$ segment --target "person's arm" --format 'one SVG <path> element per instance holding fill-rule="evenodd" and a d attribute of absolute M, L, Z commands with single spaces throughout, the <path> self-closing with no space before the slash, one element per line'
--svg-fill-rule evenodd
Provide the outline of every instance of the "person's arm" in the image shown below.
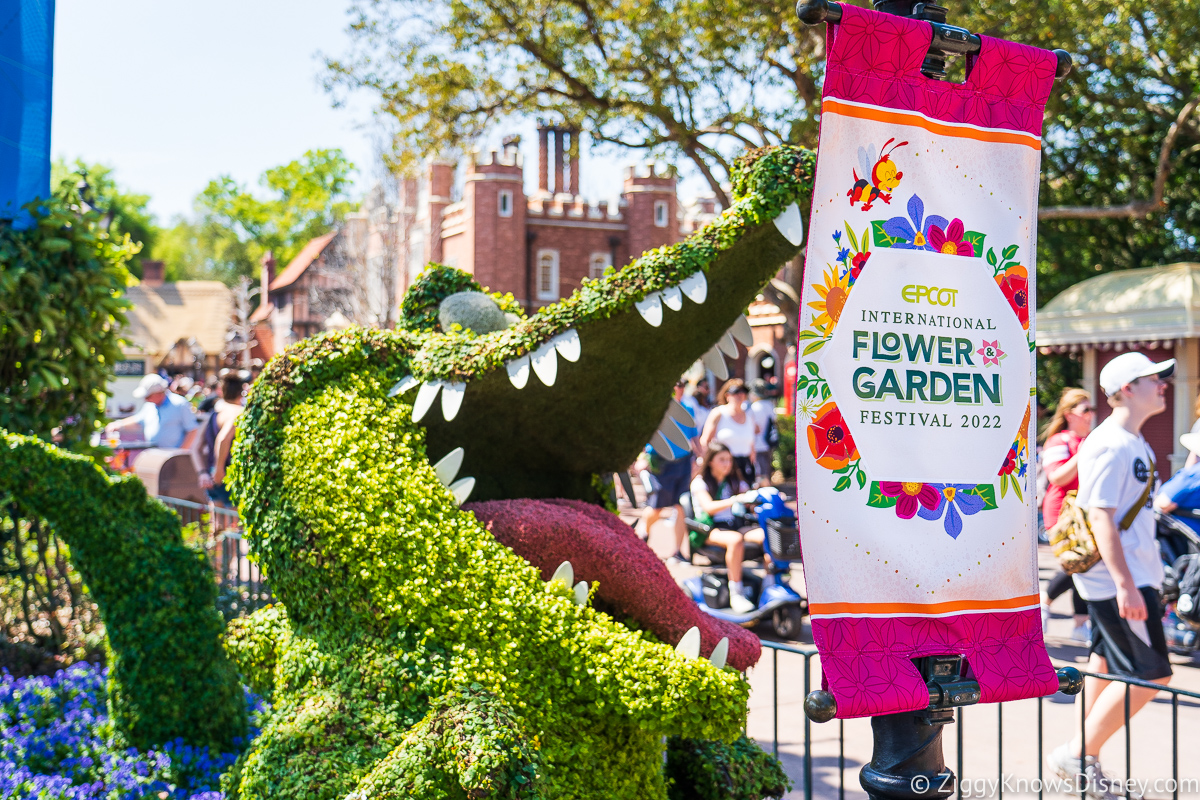
<path fill-rule="evenodd" d="M 1154 507 L 1158 510 L 1164 513 L 1170 513 L 1178 508 L 1178 504 L 1168 497 L 1165 492 L 1161 492 L 1154 498 Z"/>
<path fill-rule="evenodd" d="M 1194 451 L 1189 451 L 1189 454 L 1186 460 L 1185 465 L 1185 469 L 1192 466 L 1200 460 L 1200 456 Z"/>
<path fill-rule="evenodd" d="M 738 502 L 745 503 L 752 502 L 757 495 L 757 491 L 753 490 L 742 492 L 724 500 L 714 500 L 707 489 L 693 488 L 692 492 L 694 505 L 709 515 L 714 516 L 718 513 L 731 509 L 734 504 Z"/>
<path fill-rule="evenodd" d="M 1056 465 L 1049 465 L 1047 472 L 1047 477 L 1050 483 L 1058 487 L 1066 486 L 1075 481 L 1078 475 L 1078 453 L 1077 453 L 1066 461 Z"/>
<path fill-rule="evenodd" d="M 1117 589 L 1117 599 L 1120 616 L 1128 621 L 1147 620 L 1147 611 L 1144 599 L 1130 572 L 1121 543 L 1116 518 L 1116 508 L 1090 508 L 1088 514 L 1088 518 L 1092 532 L 1102 559 L 1112 576 Z"/>
<path fill-rule="evenodd" d="M 198 477 L 198 483 L 201 489 L 206 489 L 211 488 L 212 484 L 212 478 L 205 467 L 203 460 L 202 453 L 204 445 L 204 436 L 199 435 L 193 438 L 191 447 L 189 449 L 189 455 Z"/>
<path fill-rule="evenodd" d="M 228 461 L 240 413 L 229 420 L 222 428 L 214 444 L 214 448 L 216 452 L 212 480 L 215 485 L 223 483 L 225 475 L 225 466 Z"/>
<path fill-rule="evenodd" d="M 708 415 L 703 428 L 700 438 L 701 451 L 705 451 L 711 442 L 715 434 L 716 425 L 720 414 L 719 409 L 713 409 Z"/>

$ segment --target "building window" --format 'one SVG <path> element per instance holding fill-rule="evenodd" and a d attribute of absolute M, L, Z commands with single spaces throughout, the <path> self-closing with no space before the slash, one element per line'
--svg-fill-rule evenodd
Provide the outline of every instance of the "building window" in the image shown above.
<path fill-rule="evenodd" d="M 654 210 L 654 223 L 656 227 L 667 227 L 668 223 L 668 216 L 669 206 L 667 201 L 655 201 Z"/>
<path fill-rule="evenodd" d="M 598 279 L 602 278 L 607 267 L 612 264 L 612 258 L 610 253 L 606 252 L 595 252 L 590 256 L 589 263 L 589 277 L 592 279 Z"/>
<path fill-rule="evenodd" d="M 500 217 L 511 217 L 513 213 L 513 192 L 510 190 L 500 190 L 498 198 L 498 213 Z"/>
<path fill-rule="evenodd" d="M 559 254 L 557 250 L 539 250 L 537 256 L 537 300 L 559 300 Z"/>

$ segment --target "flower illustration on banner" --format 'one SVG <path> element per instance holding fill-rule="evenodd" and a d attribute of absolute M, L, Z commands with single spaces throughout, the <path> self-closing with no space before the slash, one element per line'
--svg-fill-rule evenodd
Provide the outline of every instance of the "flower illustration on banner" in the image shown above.
<path fill-rule="evenodd" d="M 1017 265 L 1011 268 L 996 278 L 1002 292 L 1005 296 L 1021 324 L 1023 329 L 1028 330 L 1029 326 L 1029 298 L 1028 275 L 1027 270 L 1022 266 Z"/>
<path fill-rule="evenodd" d="M 894 240 L 892 247 L 903 249 L 934 250 L 929 241 L 930 229 L 935 226 L 945 231 L 949 223 L 945 218 L 935 215 L 924 216 L 924 201 L 915 193 L 909 200 L 907 205 L 908 219 L 898 216 L 890 219 L 882 224 L 883 232 Z"/>
<path fill-rule="evenodd" d="M 1028 444 L 1028 430 L 1033 404 L 1029 403 L 1015 439 L 999 471 L 1001 498 L 1005 497 L 1011 488 L 1017 498 L 1023 502 L 1023 495 L 1022 486 L 1027 472 L 1029 451 Z"/>
<path fill-rule="evenodd" d="M 928 244 L 930 249 L 943 254 L 974 257 L 975 253 L 974 244 L 964 239 L 965 227 L 960 219 L 956 218 L 950 222 L 948 227 L 944 228 L 937 225 L 930 225 L 928 231 Z"/>
<path fill-rule="evenodd" d="M 835 231 L 833 235 L 835 243 L 839 248 L 836 260 L 842 267 L 841 277 L 848 278 L 848 283 L 851 288 L 858 278 L 870 255 L 869 247 L 869 229 L 864 229 L 860 239 L 855 233 L 852 227 L 846 222 L 846 235 L 849 241 L 849 247 L 841 247 L 842 231 Z"/>
<path fill-rule="evenodd" d="M 938 493 L 938 503 L 933 509 L 921 508 L 916 512 L 921 518 L 933 521 L 943 518 L 945 533 L 956 539 L 963 530 L 963 516 L 971 516 L 985 509 L 987 505 L 985 498 L 976 493 L 977 486 L 968 484 L 930 484 Z"/>
<path fill-rule="evenodd" d="M 817 464 L 827 469 L 834 470 L 847 466 L 850 462 L 859 458 L 859 453 L 840 411 L 834 402 L 828 402 L 819 408 L 813 420 L 808 426 L 807 434 L 810 450 Z"/>
<path fill-rule="evenodd" d="M 826 336 L 832 333 L 839 319 L 849 295 L 849 274 L 838 277 L 838 270 L 834 267 L 824 273 L 824 282 L 811 284 L 821 299 L 815 302 L 811 302 L 807 305 L 819 313 L 813 319 L 813 326 L 824 330 Z"/>
<path fill-rule="evenodd" d="M 931 484 L 919 482 L 906 482 L 880 481 L 878 485 L 881 493 L 888 497 L 896 497 L 895 509 L 897 517 L 904 519 L 911 519 L 916 515 L 919 505 L 931 510 L 937 507 L 939 500 L 938 491 Z"/>
<path fill-rule="evenodd" d="M 983 340 L 980 348 L 975 351 L 982 359 L 983 366 L 994 365 L 999 366 L 1001 360 L 1008 354 L 999 347 L 998 341 L 991 341 Z"/>

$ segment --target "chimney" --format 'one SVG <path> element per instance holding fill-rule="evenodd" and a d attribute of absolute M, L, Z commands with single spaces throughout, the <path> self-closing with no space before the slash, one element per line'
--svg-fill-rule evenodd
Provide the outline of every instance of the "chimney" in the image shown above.
<path fill-rule="evenodd" d="M 261 265 L 261 285 L 259 303 L 264 306 L 269 302 L 269 286 L 276 277 L 276 262 L 271 251 L 267 251 L 260 261 Z"/>
<path fill-rule="evenodd" d="M 561 193 L 565 191 L 564 175 L 565 165 L 565 131 L 561 129 L 555 129 L 555 146 L 554 179 L 555 193 Z"/>
<path fill-rule="evenodd" d="M 163 285 L 164 281 L 164 262 L 156 260 L 146 260 L 142 262 L 142 284 L 148 287 L 159 287 Z"/>
<path fill-rule="evenodd" d="M 538 187 L 540 192 L 548 192 L 548 166 L 549 156 L 548 137 L 549 129 L 543 125 L 539 125 L 538 129 L 539 141 L 539 180 Z"/>
<path fill-rule="evenodd" d="M 572 195 L 577 196 L 579 195 L 580 174 L 579 170 L 580 158 L 579 137 L 580 133 L 578 129 L 570 130 L 570 144 L 569 149 L 570 167 L 569 190 Z"/>

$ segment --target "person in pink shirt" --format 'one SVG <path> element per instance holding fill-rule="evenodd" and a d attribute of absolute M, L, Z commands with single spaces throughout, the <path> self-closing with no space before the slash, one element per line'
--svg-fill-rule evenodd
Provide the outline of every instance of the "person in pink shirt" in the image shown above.
<path fill-rule="evenodd" d="M 1094 417 L 1094 409 L 1089 392 L 1079 388 L 1068 388 L 1063 391 L 1053 416 L 1042 433 L 1044 443 L 1041 454 L 1043 469 L 1049 482 L 1043 502 L 1043 519 L 1046 530 L 1052 529 L 1058 520 L 1063 502 L 1068 492 L 1078 489 L 1078 452 L 1081 444 L 1091 430 Z M 1050 603 L 1069 589 L 1072 593 L 1075 628 L 1071 638 L 1087 642 L 1087 606 L 1075 591 L 1071 576 L 1060 570 L 1048 584 L 1041 596 L 1041 611 L 1044 631 L 1050 616 Z"/>

